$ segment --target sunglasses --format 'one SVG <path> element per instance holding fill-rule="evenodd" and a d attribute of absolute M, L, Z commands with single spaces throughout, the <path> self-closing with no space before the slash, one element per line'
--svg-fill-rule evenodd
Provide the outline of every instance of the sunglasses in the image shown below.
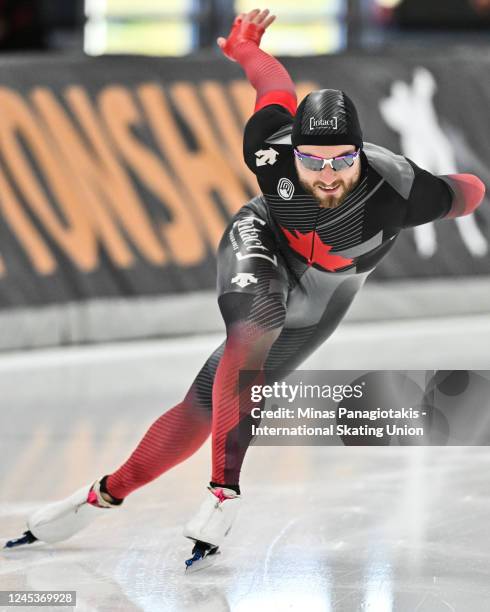
<path fill-rule="evenodd" d="M 322 170 L 328 163 L 333 171 L 340 171 L 353 165 L 360 153 L 361 149 L 345 155 L 328 159 L 307 154 L 294 149 L 294 155 L 306 169 L 318 172 Z"/>

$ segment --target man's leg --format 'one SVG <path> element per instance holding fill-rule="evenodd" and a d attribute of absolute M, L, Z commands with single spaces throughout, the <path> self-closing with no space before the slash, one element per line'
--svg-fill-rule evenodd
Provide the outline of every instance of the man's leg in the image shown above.
<path fill-rule="evenodd" d="M 227 336 L 224 353 L 217 370 L 213 390 L 213 412 L 212 431 L 213 435 L 212 454 L 212 484 L 234 489 L 238 492 L 238 475 L 248 441 L 244 448 L 241 432 L 241 425 L 252 408 L 250 397 L 251 385 L 263 383 L 263 367 L 272 346 L 280 335 L 285 314 L 285 306 L 280 295 L 262 295 L 227 294 L 220 297 L 220 307 L 226 324 Z M 257 376 L 246 381 L 239 379 L 241 370 L 257 371 Z M 237 311 L 241 315 L 236 318 Z"/>
<path fill-rule="evenodd" d="M 218 250 L 218 265 L 219 305 L 226 327 L 227 339 L 210 357 L 200 372 L 183 401 L 155 421 L 127 461 L 104 481 L 102 491 L 114 499 L 123 499 L 131 492 L 161 475 L 190 456 L 204 443 L 212 428 L 213 434 L 213 463 L 212 482 L 230 485 L 238 490 L 238 482 L 227 482 L 228 472 L 236 473 L 235 461 L 241 464 L 243 452 L 235 426 L 241 421 L 238 382 L 239 370 L 261 370 L 271 347 L 279 335 L 285 318 L 285 308 L 289 279 L 283 263 L 276 252 L 277 248 L 272 232 L 263 219 L 245 206 L 233 218 L 224 234 Z M 242 396 L 247 389 L 241 389 Z"/>
<path fill-rule="evenodd" d="M 238 479 L 241 464 L 249 442 L 248 438 L 241 435 L 241 426 L 252 409 L 250 391 L 252 385 L 261 383 L 264 379 L 263 367 L 272 346 L 280 335 L 286 316 L 286 301 L 290 280 L 272 231 L 266 222 L 267 215 L 245 206 L 235 217 L 225 233 L 218 250 L 218 279 L 219 305 L 226 326 L 227 338 L 214 381 L 212 399 L 212 473 L 210 486 L 197 512 L 185 525 L 183 534 L 195 542 L 191 558 L 186 561 L 186 566 L 195 568 L 205 559 L 212 558 L 231 528 L 240 505 L 240 494 Z M 239 376 L 242 370 L 255 371 L 246 379 Z"/>
<path fill-rule="evenodd" d="M 251 439 L 252 423 L 258 424 L 259 420 L 252 418 L 251 385 L 271 382 L 285 376 L 330 336 L 342 319 L 364 281 L 365 275 L 329 275 L 314 269 L 306 269 L 297 284 L 287 295 L 287 312 L 283 292 L 270 291 L 271 287 L 286 289 L 282 271 L 287 271 L 277 252 L 277 264 L 269 265 L 257 261 L 248 263 L 249 269 L 242 273 L 255 278 L 252 289 L 246 284 L 247 293 L 226 292 L 226 279 L 240 279 L 237 273 L 233 277 L 225 264 L 219 275 L 220 306 L 227 328 L 227 339 L 224 353 L 216 374 L 213 392 L 213 468 L 211 485 L 198 511 L 185 525 L 183 534 L 195 542 L 190 559 L 186 560 L 186 568 L 197 568 L 214 559 L 214 555 L 231 529 L 240 506 L 239 480 L 242 463 Z M 274 246 L 266 242 L 267 232 L 259 232 L 260 244 L 268 244 L 267 255 Z M 259 370 L 243 381 L 239 376 L 241 370 Z M 236 235 L 229 239 L 241 247 Z M 228 257 L 222 257 L 225 263 L 230 261 Z"/>
<path fill-rule="evenodd" d="M 241 365 L 242 369 L 256 369 L 263 368 L 263 380 L 253 380 L 242 393 L 250 399 L 250 384 L 271 384 L 275 381 L 283 378 L 296 368 L 322 344 L 328 339 L 338 326 L 367 278 L 367 274 L 339 275 L 328 274 L 314 269 L 308 269 L 288 296 L 286 320 L 281 332 L 271 346 L 267 347 L 267 356 L 257 367 Z M 251 439 L 252 425 L 260 424 L 260 419 L 253 419 L 246 409 L 248 403 L 242 398 L 240 420 L 223 419 L 221 430 L 215 432 L 215 426 L 213 417 L 213 436 L 217 436 L 213 443 L 213 481 L 238 488 L 241 467 Z M 234 405 L 229 395 L 225 400 L 230 408 Z M 273 312 L 272 303 L 267 306 L 268 312 Z M 223 368 L 225 376 L 230 374 Z"/>
<path fill-rule="evenodd" d="M 183 401 L 162 415 L 153 423 L 127 461 L 117 470 L 107 477 L 103 491 L 108 493 L 113 499 L 123 499 L 133 491 L 153 480 L 189 457 L 200 448 L 211 432 L 212 388 L 216 370 L 224 349 L 224 342 L 210 356 L 195 379 Z"/>
<path fill-rule="evenodd" d="M 271 350 L 265 366 L 267 382 L 285 376 L 296 368 L 332 335 L 344 318 L 351 305 L 367 279 L 369 272 L 357 274 L 330 274 L 311 268 L 304 273 L 298 285 L 289 294 L 287 316 L 283 331 Z"/>
<path fill-rule="evenodd" d="M 220 270 L 233 268 L 238 261 L 242 263 L 229 276 L 225 274 L 219 303 L 227 327 L 227 340 L 210 357 L 199 373 L 183 401 L 157 419 L 152 425 L 127 461 L 116 471 L 93 483 L 83 487 L 68 498 L 49 505 L 32 514 L 27 521 L 28 529 L 21 538 L 8 542 L 9 547 L 30 543 L 36 539 L 52 543 L 61 541 L 77 533 L 108 508 L 116 507 L 131 492 L 154 479 L 190 456 L 203 444 L 213 427 L 215 431 L 213 453 L 218 468 L 213 471 L 221 483 L 226 482 L 224 455 L 235 456 L 241 462 L 241 454 L 229 433 L 240 419 L 238 412 L 238 373 L 241 368 L 256 369 L 261 368 L 273 343 L 279 334 L 284 320 L 288 278 L 274 257 L 247 258 L 245 250 L 243 261 L 236 257 L 231 250 L 231 243 L 227 243 L 226 248 L 220 251 L 218 261 L 227 260 Z M 250 223 L 250 212 L 245 212 L 244 235 L 249 241 L 251 234 L 245 232 Z M 246 290 L 250 276 L 253 290 Z M 237 221 L 243 220 L 239 214 Z"/>
<path fill-rule="evenodd" d="M 106 480 L 105 488 L 112 498 L 121 499 L 136 489 L 153 480 L 190 456 L 205 442 L 212 428 L 213 434 L 212 458 L 213 462 L 211 483 L 239 490 L 239 477 L 242 463 L 251 439 L 251 424 L 259 421 L 251 419 L 250 386 L 265 381 L 256 379 L 239 389 L 239 370 L 262 370 L 268 384 L 283 377 L 296 368 L 330 336 L 340 323 L 367 275 L 331 275 L 312 269 L 307 271 L 289 296 L 287 314 L 285 304 L 288 279 L 269 230 L 255 221 L 260 230 L 258 237 L 276 263 L 262 258 L 237 259 L 228 239 L 223 240 L 218 254 L 221 291 L 219 305 L 227 329 L 227 340 L 211 355 L 196 378 L 184 400 L 155 421 L 128 460 Z M 259 282 L 241 287 L 232 281 L 238 274 L 252 274 Z M 247 211 L 236 216 L 233 222 L 251 216 Z"/>
<path fill-rule="evenodd" d="M 227 336 L 223 356 L 218 367 L 213 388 L 212 455 L 212 484 L 239 491 L 238 476 L 243 457 L 249 442 L 242 434 L 241 427 L 252 408 L 250 397 L 250 387 L 264 379 L 263 367 L 272 346 L 280 335 L 286 316 L 286 303 L 291 280 L 272 231 L 267 222 L 267 212 L 261 209 L 264 205 L 260 198 L 256 198 L 250 205 L 242 208 L 233 219 L 220 244 L 218 251 L 218 280 L 219 306 L 226 326 Z M 259 379 L 245 381 L 239 377 L 241 370 L 255 370 Z"/>

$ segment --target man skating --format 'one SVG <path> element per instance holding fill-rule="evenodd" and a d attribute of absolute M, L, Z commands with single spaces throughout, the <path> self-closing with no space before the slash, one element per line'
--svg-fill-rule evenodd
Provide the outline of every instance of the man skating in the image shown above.
<path fill-rule="evenodd" d="M 215 553 L 233 524 L 240 502 L 239 471 L 251 437 L 247 380 L 239 387 L 239 371 L 255 370 L 269 383 L 300 365 L 335 330 L 371 271 L 388 252 L 402 229 L 473 212 L 483 199 L 484 185 L 473 175 L 433 176 L 407 159 L 374 144 L 364 142 L 355 106 L 346 93 L 332 88 L 311 92 L 297 108 L 293 82 L 281 64 L 259 48 L 261 37 L 274 18 L 265 11 L 255 10 L 236 19 L 229 37 L 217 41 L 226 56 L 240 63 L 257 92 L 255 110 L 244 132 L 244 158 L 250 170 L 256 174 L 262 193 L 242 207 L 229 223 L 218 248 L 218 301 L 228 336 L 205 363 L 183 400 L 156 420 L 126 462 L 118 470 L 77 491 L 72 497 L 41 509 L 28 519 L 28 530 L 23 538 L 8 543 L 12 546 L 35 541 L 56 542 L 71 536 L 106 510 L 118 507 L 129 494 L 191 456 L 212 433 L 212 476 L 205 498 L 197 514 L 185 525 L 184 535 L 196 543 L 188 566 L 200 566 Z"/>

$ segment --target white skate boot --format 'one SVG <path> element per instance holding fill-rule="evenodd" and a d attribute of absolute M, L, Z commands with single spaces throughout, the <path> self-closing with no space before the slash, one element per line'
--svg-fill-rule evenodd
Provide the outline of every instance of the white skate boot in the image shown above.
<path fill-rule="evenodd" d="M 55 543 L 67 539 L 80 531 L 101 514 L 103 510 L 118 507 L 122 502 L 110 503 L 101 495 L 100 484 L 102 479 L 98 479 L 93 484 L 84 486 L 66 499 L 50 504 L 36 511 L 28 518 L 27 525 L 28 529 L 21 538 L 9 541 L 5 544 L 5 548 L 11 548 L 32 543 L 38 540 L 47 543 Z"/>
<path fill-rule="evenodd" d="M 209 566 L 215 559 L 215 555 L 219 554 L 218 548 L 230 531 L 239 509 L 241 496 L 233 490 L 226 488 L 209 486 L 207 494 L 197 513 L 185 526 L 183 532 L 184 536 L 194 540 L 193 557 L 185 561 L 187 571 L 194 571 Z"/>

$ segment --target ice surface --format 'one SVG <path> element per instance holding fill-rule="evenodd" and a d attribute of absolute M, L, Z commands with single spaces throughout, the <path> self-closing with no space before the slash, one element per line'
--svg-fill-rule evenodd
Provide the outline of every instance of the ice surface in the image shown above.
<path fill-rule="evenodd" d="M 0 554 L 0 589 L 70 589 L 78 591 L 77 612 L 131 610 L 202 611 L 423 612 L 487 612 L 490 604 L 490 451 L 486 448 L 252 447 L 243 467 L 243 510 L 215 567 L 188 576 L 183 569 L 193 545 L 181 536 L 182 525 L 200 501 L 209 478 L 210 450 L 208 443 L 189 460 L 129 497 L 122 508 L 110 512 L 74 538 L 56 546 L 37 545 Z M 26 514 L 41 504 L 67 495 L 83 484 L 119 466 L 154 419 L 181 399 L 206 356 L 222 339 L 216 335 L 198 338 L 13 354 L 0 357 L 0 430 L 2 454 L 0 469 L 0 538 L 20 536 Z M 302 367 L 356 369 L 489 369 L 490 320 L 484 317 L 344 326 Z"/>

